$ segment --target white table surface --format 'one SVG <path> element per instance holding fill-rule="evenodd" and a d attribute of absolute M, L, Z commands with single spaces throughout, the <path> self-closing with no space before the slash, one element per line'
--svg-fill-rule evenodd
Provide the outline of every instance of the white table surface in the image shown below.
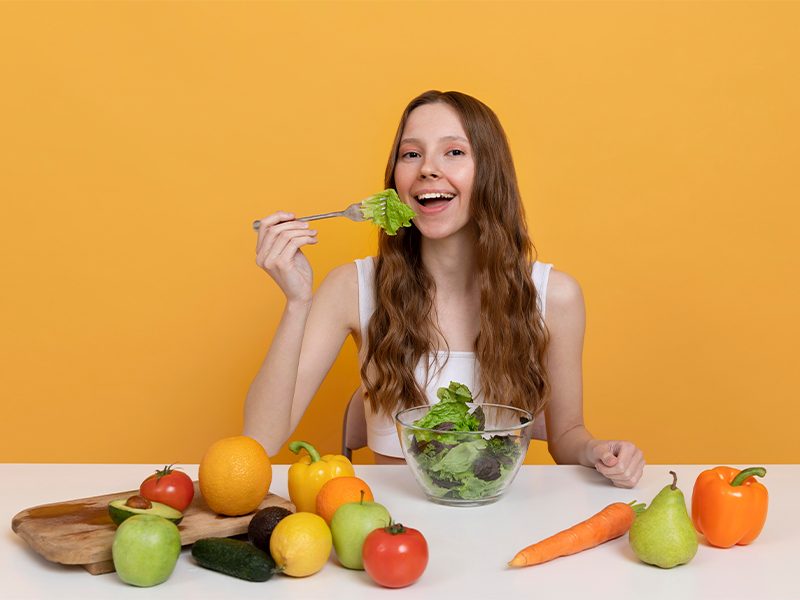
<path fill-rule="evenodd" d="M 492 505 L 469 508 L 442 507 L 426 500 L 405 466 L 356 465 L 356 474 L 369 483 L 377 501 L 385 505 L 395 520 L 422 531 L 429 544 L 430 558 L 427 570 L 417 584 L 396 591 L 375 586 L 364 572 L 343 569 L 333 557 L 317 575 L 300 579 L 279 575 L 264 583 L 247 582 L 198 567 L 185 547 L 169 581 L 146 590 L 126 585 L 114 574 L 93 576 L 81 567 L 57 565 L 44 560 L 10 529 L 11 518 L 20 511 L 36 505 L 134 489 L 155 465 L 74 465 L 0 464 L 0 514 L 5 519 L 6 531 L 0 542 L 0 598 L 323 598 L 352 600 L 363 597 L 422 598 L 568 598 L 727 599 L 800 598 L 800 586 L 796 582 L 800 528 L 797 509 L 800 492 L 800 465 L 768 465 L 764 482 L 770 492 L 769 516 L 762 534 L 752 545 L 723 550 L 708 546 L 701 536 L 697 554 L 691 563 L 666 571 L 640 562 L 629 548 L 627 535 L 593 549 L 537 566 L 511 570 L 505 565 L 519 549 L 580 521 L 615 501 L 650 501 L 671 479 L 667 471 L 675 470 L 689 507 L 694 479 L 708 465 L 649 465 L 636 490 L 616 489 L 591 469 L 571 466 L 524 466 L 506 496 Z M 288 498 L 286 476 L 288 465 L 274 465 L 271 492 Z M 185 471 L 196 479 L 197 465 L 186 465 Z"/>

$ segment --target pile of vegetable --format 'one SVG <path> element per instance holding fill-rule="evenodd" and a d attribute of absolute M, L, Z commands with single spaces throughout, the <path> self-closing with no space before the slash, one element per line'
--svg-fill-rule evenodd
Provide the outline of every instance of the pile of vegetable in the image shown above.
<path fill-rule="evenodd" d="M 428 490 L 439 497 L 468 500 L 490 497 L 502 490 L 509 478 L 513 476 L 524 448 L 519 437 L 512 435 L 462 435 L 461 432 L 481 432 L 485 425 L 485 416 L 480 404 L 473 404 L 472 393 L 466 385 L 451 381 L 448 387 L 439 388 L 437 395 L 440 401 L 431 407 L 427 414 L 413 423 L 415 427 L 424 428 L 431 431 L 413 431 L 410 435 L 408 447 L 421 473 L 426 480 Z"/>
<path fill-rule="evenodd" d="M 428 564 L 428 543 L 420 531 L 395 522 L 385 506 L 376 502 L 367 483 L 356 477 L 352 463 L 345 456 L 320 453 L 312 444 L 302 441 L 292 441 L 288 448 L 295 453 L 306 452 L 288 470 L 288 491 L 296 511 L 272 505 L 261 508 L 272 481 L 272 467 L 266 452 L 257 440 L 244 436 L 234 436 L 215 441 L 200 462 L 198 486 L 203 502 L 192 506 L 196 486 L 190 476 L 168 465 L 143 480 L 138 494 L 112 500 L 107 507 L 111 520 L 118 526 L 112 544 L 112 557 L 115 570 L 123 582 L 138 587 L 150 587 L 164 583 L 171 577 L 180 556 L 183 542 L 191 542 L 194 562 L 201 567 L 250 582 L 264 582 L 276 575 L 304 578 L 319 572 L 328 563 L 332 550 L 342 568 L 365 571 L 374 582 L 382 587 L 395 588 L 410 586 L 421 577 Z M 247 540 L 224 537 L 183 538 L 178 527 L 188 510 L 188 519 L 209 510 L 220 516 L 241 516 L 252 514 L 247 527 Z M 244 495 L 234 480 L 238 478 L 254 484 L 254 504 L 243 513 L 238 503 Z M 259 457 L 261 452 L 263 461 L 247 463 L 247 458 Z M 266 475 L 267 489 L 261 484 Z M 209 492 L 214 496 L 213 508 Z"/>
<path fill-rule="evenodd" d="M 627 532 L 630 546 L 636 556 L 644 563 L 667 569 L 688 563 L 696 556 L 698 545 L 697 533 L 703 533 L 710 546 L 724 548 L 750 544 L 758 537 L 766 520 L 768 504 L 768 493 L 765 486 L 753 478 L 766 476 L 766 468 L 756 467 L 740 470 L 725 465 L 701 472 L 696 479 L 691 502 L 692 510 L 691 519 L 688 513 L 683 493 L 677 486 L 677 475 L 675 471 L 668 471 L 673 478 L 652 500 L 648 507 L 643 504 L 615 502 L 583 521 L 526 547 L 519 551 L 507 565 L 511 567 L 524 567 L 538 565 L 560 557 L 571 555 L 596 547 L 621 536 Z"/>

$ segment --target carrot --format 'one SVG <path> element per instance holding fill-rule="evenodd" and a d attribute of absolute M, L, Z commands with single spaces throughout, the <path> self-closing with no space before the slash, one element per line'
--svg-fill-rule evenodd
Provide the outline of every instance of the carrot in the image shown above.
<path fill-rule="evenodd" d="M 574 554 L 599 545 L 622 535 L 629 530 L 637 514 L 646 508 L 644 504 L 636 504 L 634 500 L 629 504 L 618 502 L 609 505 L 588 519 L 569 528 L 531 545 L 518 552 L 508 565 L 512 567 L 520 567 L 537 565 L 559 557 Z"/>

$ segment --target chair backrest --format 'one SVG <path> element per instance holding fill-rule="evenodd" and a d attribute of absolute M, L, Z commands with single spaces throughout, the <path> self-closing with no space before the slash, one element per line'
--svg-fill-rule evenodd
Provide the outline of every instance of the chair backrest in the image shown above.
<path fill-rule="evenodd" d="M 352 460 L 352 452 L 367 446 L 367 433 L 364 401 L 363 388 L 359 387 L 354 393 L 348 403 L 345 412 L 343 420 L 342 437 L 342 454 Z"/>
<path fill-rule="evenodd" d="M 367 432 L 364 405 L 363 388 L 359 387 L 354 393 L 348 403 L 344 414 L 342 432 L 342 454 L 352 460 L 352 452 L 367 446 Z M 547 440 L 545 418 L 541 415 L 534 420 L 532 436 L 534 440 Z"/>

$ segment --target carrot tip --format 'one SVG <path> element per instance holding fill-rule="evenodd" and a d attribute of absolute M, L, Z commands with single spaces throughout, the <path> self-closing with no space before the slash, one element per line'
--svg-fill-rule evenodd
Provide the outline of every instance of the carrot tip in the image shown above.
<path fill-rule="evenodd" d="M 527 565 L 527 562 L 524 557 L 517 556 L 508 563 L 509 568 L 510 567 L 522 567 Z"/>

